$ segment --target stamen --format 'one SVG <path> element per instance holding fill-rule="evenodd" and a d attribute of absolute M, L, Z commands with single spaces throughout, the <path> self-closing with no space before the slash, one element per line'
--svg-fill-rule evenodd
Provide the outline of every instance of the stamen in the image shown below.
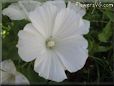
<path fill-rule="evenodd" d="M 56 46 L 54 45 L 56 44 L 54 40 L 51 38 L 47 40 L 46 43 L 46 47 L 50 49 L 51 49 Z"/>

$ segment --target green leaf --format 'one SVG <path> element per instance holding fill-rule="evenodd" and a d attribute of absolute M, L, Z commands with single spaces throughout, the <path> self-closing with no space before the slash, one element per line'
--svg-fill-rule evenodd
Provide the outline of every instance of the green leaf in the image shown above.
<path fill-rule="evenodd" d="M 105 52 L 111 49 L 113 47 L 111 46 L 106 47 L 104 46 L 98 46 L 96 52 Z"/>
<path fill-rule="evenodd" d="M 113 29 L 112 31 L 111 25 L 111 21 L 109 21 L 109 22 L 105 27 L 102 32 L 98 35 L 98 39 L 102 42 L 107 42 L 108 40 L 112 35 Z"/>
<path fill-rule="evenodd" d="M 112 11 L 108 9 L 105 11 L 104 10 L 104 14 L 113 22 L 114 22 L 114 15 L 113 11 Z"/>

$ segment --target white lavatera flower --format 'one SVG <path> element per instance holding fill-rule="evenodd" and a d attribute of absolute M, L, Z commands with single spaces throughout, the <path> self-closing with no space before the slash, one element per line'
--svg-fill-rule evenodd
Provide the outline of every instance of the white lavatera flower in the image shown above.
<path fill-rule="evenodd" d="M 0 84 L 29 84 L 29 82 L 27 78 L 22 74 L 20 72 L 16 71 L 16 68 L 12 60 L 5 60 L 2 62 L 0 62 Z"/>
<path fill-rule="evenodd" d="M 7 15 L 10 19 L 15 20 L 20 20 L 24 19 L 29 20 L 28 13 L 29 15 L 29 12 L 33 11 L 35 8 L 41 5 L 41 3 L 33 0 L 21 0 L 16 3 L 13 3 L 3 10 L 3 15 Z"/>
<path fill-rule="evenodd" d="M 75 72 L 81 69 L 84 65 L 87 59 L 88 55 L 88 51 L 87 46 L 88 48 L 88 43 L 86 39 L 83 36 L 83 35 L 88 33 L 89 32 L 90 22 L 82 18 L 85 15 L 86 11 L 80 7 L 74 6 L 76 5 L 69 2 L 66 8 L 66 4 L 62 1 L 58 0 L 60 1 L 48 1 L 46 2 L 42 5 L 38 7 L 33 11 L 29 13 L 29 18 L 31 22 L 25 26 L 23 30 L 19 31 L 18 36 L 19 36 L 19 40 L 17 45 L 18 49 L 18 52 L 23 61 L 29 62 L 33 60 L 35 60 L 34 66 L 34 70 L 38 73 L 39 73 L 39 76 L 43 77 L 46 79 L 52 80 L 58 82 L 62 81 L 67 78 L 66 73 L 65 75 L 65 70 L 67 70 L 71 72 Z M 61 1 L 61 5 L 60 3 Z"/>
<path fill-rule="evenodd" d="M 20 20 L 25 19 L 30 21 L 29 17 L 28 17 L 30 12 L 34 10 L 38 7 L 42 5 L 42 3 L 34 0 L 19 0 L 17 3 L 13 3 L 3 10 L 2 14 L 7 16 L 12 20 Z M 53 1 L 47 1 L 47 3 L 49 3 L 59 6 L 60 8 L 63 7 L 64 2 L 60 0 L 61 1 L 57 1 L 51 2 Z"/>

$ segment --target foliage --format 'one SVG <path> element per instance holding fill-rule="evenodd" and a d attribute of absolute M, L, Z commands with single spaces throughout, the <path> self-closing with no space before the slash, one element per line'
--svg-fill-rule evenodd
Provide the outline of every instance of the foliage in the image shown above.
<path fill-rule="evenodd" d="M 67 70 L 66 72 L 68 79 L 62 82 L 63 84 L 68 82 L 87 83 L 102 83 L 100 82 L 107 83 L 112 83 L 113 81 L 113 73 L 114 75 L 113 66 L 113 53 L 112 40 L 114 24 L 114 10 L 111 8 L 88 8 L 87 11 L 86 15 L 83 17 L 91 22 L 90 31 L 85 37 L 88 41 L 89 45 L 88 50 L 89 48 L 89 56 L 85 65 L 82 69 L 77 72 L 73 73 L 69 73 Z M 14 62 L 17 68 L 17 70 L 21 72 L 30 80 L 31 84 L 43 83 L 47 84 L 53 84 L 56 82 L 48 81 L 38 76 L 39 75 L 35 72 L 34 72 L 33 68 L 34 60 L 33 62 L 29 62 L 27 63 L 21 60 L 18 54 L 18 49 L 17 51 L 16 45 L 18 40 L 18 36 L 17 35 L 20 29 L 21 31 L 28 22 L 29 21 L 24 20 L 17 21 L 11 20 L 6 16 L 2 16 L 2 54 L 3 60 L 8 59 L 12 59 Z M 9 4 L 8 3 L 4 3 L 2 9 L 6 8 Z"/>

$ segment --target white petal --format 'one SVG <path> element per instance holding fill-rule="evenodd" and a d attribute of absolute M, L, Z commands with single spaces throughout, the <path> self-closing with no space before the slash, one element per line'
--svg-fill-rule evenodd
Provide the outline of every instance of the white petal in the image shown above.
<path fill-rule="evenodd" d="M 41 3 L 37 1 L 32 1 L 34 0 L 30 1 L 32 0 L 26 0 L 28 1 L 24 0 L 23 1 L 19 1 L 18 3 L 19 5 L 22 9 L 22 10 L 25 14 L 28 19 L 29 19 L 28 14 L 29 16 L 29 12 L 31 12 L 41 5 Z"/>
<path fill-rule="evenodd" d="M 3 11 L 3 15 L 7 15 L 10 19 L 14 20 L 18 20 L 25 19 L 26 18 L 26 14 L 25 16 L 24 12 L 22 12 L 22 10 L 18 4 L 19 3 L 14 3 L 10 5 L 10 7 L 9 5 L 7 9 L 6 7 Z"/>
<path fill-rule="evenodd" d="M 65 4 L 64 0 L 57 0 L 53 1 L 48 1 L 44 4 L 48 4 L 46 3 L 51 4 L 56 6 L 58 10 L 60 10 L 64 8 L 66 8 L 66 4 Z"/>
<path fill-rule="evenodd" d="M 55 21 L 55 25 L 53 33 L 54 36 L 61 39 L 67 37 L 72 36 L 70 35 L 75 35 L 77 31 L 77 27 L 79 26 L 79 21 L 80 17 L 77 15 L 76 14 L 74 11 L 68 8 L 64 8 L 66 9 L 62 9 L 60 13 L 58 13 Z"/>
<path fill-rule="evenodd" d="M 81 16 L 82 17 L 85 15 L 86 11 L 85 9 L 80 6 L 82 4 L 78 2 L 78 4 L 74 3 L 71 3 L 69 0 L 68 4 L 68 8 L 73 9 L 76 13 L 77 14 Z"/>
<path fill-rule="evenodd" d="M 27 78 L 22 74 L 18 72 L 17 71 L 15 78 L 15 84 L 30 84 Z"/>
<path fill-rule="evenodd" d="M 86 40 L 81 36 L 76 36 L 78 37 L 70 37 L 66 39 L 63 40 L 65 41 L 62 41 L 58 42 L 58 44 L 56 48 L 56 52 L 59 57 L 64 65 L 68 71 L 73 72 L 75 72 L 82 68 L 84 65 L 88 56 L 88 50 L 86 49 L 88 44 Z"/>
<path fill-rule="evenodd" d="M 16 3 L 14 3 L 8 6 L 8 8 L 5 8 L 3 11 L 3 15 L 8 15 L 6 16 L 11 17 L 9 18 L 13 20 L 17 20 L 28 19 L 29 21 L 28 13 L 34 10 L 35 8 L 40 6 L 42 4 L 40 2 L 27 0 L 28 1 L 22 0 L 24 1 L 20 1 Z"/>
<path fill-rule="evenodd" d="M 0 69 L 6 72 L 10 73 L 15 74 L 16 70 L 15 66 L 12 60 L 4 60 L 4 61 L 0 63 Z"/>
<path fill-rule="evenodd" d="M 0 84 L 14 84 L 15 82 L 15 78 L 10 76 L 12 75 L 11 74 L 7 72 L 0 70 Z"/>
<path fill-rule="evenodd" d="M 37 30 L 38 29 L 40 33 L 46 37 L 50 36 L 53 28 L 54 22 L 56 15 L 57 10 L 56 6 L 50 4 L 46 4 L 42 6 L 41 6 L 34 11 L 30 13 L 30 17 L 29 15 L 31 21 L 34 26 L 34 28 L 35 26 Z"/>
<path fill-rule="evenodd" d="M 34 70 L 38 73 L 40 74 L 38 75 L 46 79 L 52 80 L 58 82 L 62 81 L 67 78 L 64 71 L 64 68 L 57 56 L 54 52 L 46 52 L 40 57 L 42 58 L 37 58 L 35 62 Z"/>
<path fill-rule="evenodd" d="M 89 32 L 90 26 L 90 21 L 82 19 L 80 19 L 80 23 L 78 29 L 77 30 L 77 34 L 87 34 Z"/>
<path fill-rule="evenodd" d="M 19 40 L 17 45 L 18 49 L 18 52 L 20 56 L 24 61 L 28 62 L 34 60 L 37 56 L 38 58 L 39 54 L 41 54 L 42 51 L 45 47 L 45 40 L 40 34 L 31 24 L 27 24 L 24 29 L 25 30 L 19 31 L 18 36 L 19 36 Z"/>
<path fill-rule="evenodd" d="M 22 0 L 24 1 L 20 1 L 17 3 L 24 5 L 22 7 L 28 12 L 30 12 L 34 10 L 38 7 L 41 6 L 41 3 L 37 1 L 29 0 L 25 1 L 27 0 Z"/>
<path fill-rule="evenodd" d="M 64 47 L 67 43 L 70 47 L 70 44 L 73 45 L 80 47 L 84 49 L 87 49 L 88 47 L 88 43 L 86 39 L 82 36 L 77 34 L 78 35 L 72 36 L 70 36 L 63 39 L 57 39 L 57 44 L 58 42 L 57 47 L 59 47 L 59 43 L 61 47 L 63 45 Z"/>

